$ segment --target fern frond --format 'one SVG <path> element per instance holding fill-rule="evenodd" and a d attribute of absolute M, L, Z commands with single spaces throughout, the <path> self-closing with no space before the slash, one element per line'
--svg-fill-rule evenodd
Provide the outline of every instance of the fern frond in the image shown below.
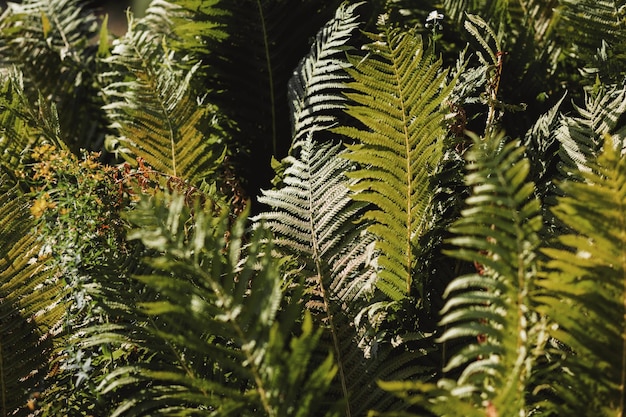
<path fill-rule="evenodd" d="M 75 0 L 29 0 L 17 3 L 10 3 L 0 18 L 0 65 L 4 70 L 15 67 L 24 74 L 25 93 L 30 101 L 34 101 L 41 94 L 47 102 L 55 104 L 59 110 L 59 120 L 65 143 L 76 152 L 81 148 L 96 150 L 101 148 L 105 129 L 104 114 L 101 110 L 101 97 L 97 94 L 96 73 L 96 58 L 97 46 L 88 42 L 97 35 L 98 23 L 95 15 L 91 9 L 82 2 Z"/>
<path fill-rule="evenodd" d="M 272 157 L 282 159 L 291 147 L 292 139 L 289 117 L 289 101 L 285 94 L 288 89 L 288 83 L 301 59 L 310 50 L 312 41 L 321 27 L 333 17 L 342 0 L 332 0 L 321 2 L 317 0 L 235 0 L 209 1 L 175 0 L 170 2 L 181 6 L 192 16 L 186 20 L 189 30 L 184 23 L 175 20 L 174 34 L 178 40 L 172 41 L 171 47 L 184 56 L 189 55 L 190 62 L 201 62 L 198 72 L 198 76 L 192 84 L 198 93 L 206 96 L 207 102 L 215 106 L 226 120 L 224 128 L 231 144 L 232 160 L 241 177 L 245 178 L 249 195 L 257 195 L 262 188 L 267 188 L 273 176 L 270 161 Z M 205 30 L 201 22 L 208 22 L 209 30 Z"/>
<path fill-rule="evenodd" d="M 442 312 L 441 326 L 445 329 L 440 339 L 444 343 L 459 340 L 468 341 L 449 360 L 443 371 L 460 373 L 454 389 L 461 392 L 479 409 L 487 404 L 499 415 L 526 415 L 535 405 L 526 403 L 535 360 L 535 349 L 540 341 L 538 335 L 546 326 L 533 312 L 533 281 L 537 271 L 539 236 L 542 226 L 539 201 L 534 198 L 534 183 L 528 182 L 529 164 L 523 157 L 524 150 L 516 140 L 505 145 L 500 135 L 483 139 L 475 137 L 473 150 L 468 154 L 469 172 L 466 178 L 472 192 L 462 216 L 450 229 L 455 235 L 449 242 L 457 248 L 450 253 L 454 256 L 480 265 L 478 273 L 461 276 L 451 282 L 444 295 L 447 300 Z"/>
<path fill-rule="evenodd" d="M 427 211 L 432 195 L 429 177 L 442 155 L 441 138 L 444 132 L 442 104 L 452 88 L 452 84 L 445 86 L 446 71 L 440 71 L 440 62 L 434 62 L 425 54 L 421 38 L 409 32 L 401 32 L 385 25 L 379 35 L 371 35 L 374 42 L 368 45 L 368 55 L 364 58 L 353 56 L 349 58 L 354 68 L 347 70 L 356 81 L 347 85 L 357 92 L 346 94 L 356 104 L 349 106 L 347 113 L 363 123 L 368 130 L 349 127 L 339 127 L 335 131 L 357 140 L 357 144 L 349 146 L 350 152 L 345 156 L 350 160 L 361 164 L 362 168 L 348 174 L 358 181 L 351 188 L 356 192 L 355 199 L 373 204 L 378 208 L 365 214 L 363 218 L 373 222 L 369 230 L 378 237 L 377 248 L 381 250 L 379 261 L 380 270 L 377 285 L 391 299 L 398 300 L 412 293 L 414 288 L 413 271 L 419 251 L 415 243 L 429 227 Z"/>
<path fill-rule="evenodd" d="M 561 0 L 558 11 L 561 15 L 563 20 L 561 24 L 571 43 L 580 51 L 584 53 L 593 53 L 600 47 L 603 41 L 607 42 L 612 45 L 617 45 L 626 41 L 626 36 L 625 32 L 626 26 L 623 16 L 623 9 L 625 5 L 623 0 L 602 0 L 596 1 L 584 0 L 580 1 L 572 0 Z"/>
<path fill-rule="evenodd" d="M 26 405 L 30 397 L 44 390 L 44 380 L 49 361 L 54 351 L 53 336 L 58 330 L 65 308 L 61 300 L 64 292 L 62 281 L 53 272 L 45 268 L 45 253 L 35 235 L 31 233 L 34 223 L 29 210 L 29 200 L 11 190 L 0 195 L 0 284 L 0 327 L 0 415 L 28 416 Z M 1 187 L 6 190 L 3 176 L 0 180 Z"/>
<path fill-rule="evenodd" d="M 591 163 L 597 156 L 602 145 L 604 134 L 617 134 L 616 139 L 625 137 L 626 133 L 622 128 L 617 131 L 620 116 L 626 112 L 626 88 L 609 87 L 600 89 L 597 93 L 586 93 L 584 108 L 576 106 L 578 117 L 562 117 L 560 126 L 555 134 L 556 139 L 561 143 L 559 154 L 563 164 L 562 169 L 566 176 L 575 175 L 579 172 L 589 171 Z"/>
<path fill-rule="evenodd" d="M 464 24 L 465 29 L 477 40 L 490 57 L 489 65 L 496 65 L 497 61 L 496 53 L 501 51 L 500 40 L 488 23 L 479 16 L 469 14 Z M 490 42 L 494 44 L 495 50 L 490 44 Z"/>
<path fill-rule="evenodd" d="M 254 220 L 274 233 L 274 241 L 283 256 L 293 256 L 301 261 L 306 284 L 311 294 L 307 304 L 310 309 L 320 315 L 329 332 L 339 371 L 341 393 L 350 411 L 351 401 L 348 397 L 353 384 L 347 377 L 351 363 L 343 358 L 347 351 L 357 351 L 362 360 L 362 355 L 356 344 L 357 335 L 350 324 L 363 304 L 363 299 L 373 292 L 375 279 L 374 260 L 374 237 L 365 230 L 365 225 L 355 226 L 352 221 L 363 209 L 363 204 L 352 201 L 345 174 L 350 169 L 351 163 L 342 157 L 341 145 L 321 144 L 317 146 L 309 130 L 307 137 L 297 142 L 299 157 L 286 157 L 285 162 L 289 164 L 283 179 L 285 186 L 281 189 L 264 191 L 258 201 L 274 209 L 256 216 Z"/>
<path fill-rule="evenodd" d="M 344 70 L 349 65 L 345 58 L 345 53 L 348 48 L 347 42 L 359 24 L 354 10 L 363 3 L 350 4 L 344 3 L 337 10 L 333 19 L 326 23 L 319 31 L 308 55 L 300 62 L 288 84 L 288 98 L 291 106 L 292 128 L 293 141 L 296 142 L 311 129 L 318 130 L 332 125 L 336 119 L 336 115 L 332 112 L 345 108 L 346 97 L 342 94 L 345 84 L 350 78 Z"/>
<path fill-rule="evenodd" d="M 573 232 L 559 238 L 556 247 L 543 249 L 550 259 L 546 266 L 546 271 L 538 282 L 538 299 L 541 303 L 541 310 L 555 321 L 553 336 L 572 350 L 563 363 L 571 373 L 565 374 L 559 390 L 570 395 L 572 409 L 583 415 L 620 415 L 626 407 L 626 359 L 625 285 L 626 257 L 626 220 L 624 206 L 626 202 L 626 161 L 623 156 L 623 142 L 606 135 L 603 148 L 596 161 L 586 166 L 590 169 L 579 172 L 584 182 L 570 180 L 558 185 L 564 195 L 552 211 Z"/>
<path fill-rule="evenodd" d="M 112 123 L 112 127 L 118 130 L 119 151 L 124 155 L 129 153 L 136 157 L 140 157 L 159 172 L 184 179 L 194 183 L 211 174 L 216 168 L 223 154 L 219 136 L 220 130 L 214 109 L 203 103 L 190 92 L 190 83 L 198 64 L 187 71 L 175 67 L 175 53 L 167 51 L 163 45 L 164 33 L 158 32 L 149 23 L 155 16 L 147 15 L 143 20 L 129 22 L 130 28 L 124 37 L 115 41 L 111 56 L 105 60 L 113 69 L 101 77 L 106 85 L 103 92 L 108 102 L 104 107 Z M 159 30 L 167 30 L 158 26 Z"/>
<path fill-rule="evenodd" d="M 200 410 L 213 410 L 214 414 L 243 416 L 254 415 L 281 416 L 312 415 L 320 409 L 320 402 L 336 372 L 332 355 L 316 367 L 309 361 L 320 336 L 309 315 L 301 316 L 300 295 L 283 282 L 282 267 L 271 255 L 272 247 L 262 230 L 250 237 L 245 258 L 242 254 L 243 220 L 238 221 L 225 241 L 228 220 L 224 217 L 214 218 L 210 211 L 196 205 L 192 218 L 183 196 L 159 196 L 143 200 L 129 218 L 138 227 L 129 236 L 162 253 L 146 261 L 156 273 L 137 277 L 154 295 L 136 306 L 130 306 L 136 318 L 133 322 L 91 328 L 89 344 L 113 344 L 121 349 L 130 343 L 145 353 L 140 361 L 118 368 L 104 379 L 99 388 L 102 394 L 115 397 L 116 393 L 124 392 L 113 415 L 135 413 L 197 415 Z"/>

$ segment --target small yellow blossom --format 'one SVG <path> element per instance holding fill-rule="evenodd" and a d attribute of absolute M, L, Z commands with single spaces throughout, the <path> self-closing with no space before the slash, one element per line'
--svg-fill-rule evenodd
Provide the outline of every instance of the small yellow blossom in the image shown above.
<path fill-rule="evenodd" d="M 50 197 L 48 193 L 46 193 L 36 200 L 30 208 L 30 212 L 35 218 L 39 218 L 44 214 L 46 210 L 56 208 L 56 202 L 50 201 Z"/>
<path fill-rule="evenodd" d="M 34 148 L 32 153 L 31 155 L 35 160 L 40 161 L 47 158 L 49 155 L 55 152 L 56 148 L 55 146 L 48 144 L 44 144 Z"/>

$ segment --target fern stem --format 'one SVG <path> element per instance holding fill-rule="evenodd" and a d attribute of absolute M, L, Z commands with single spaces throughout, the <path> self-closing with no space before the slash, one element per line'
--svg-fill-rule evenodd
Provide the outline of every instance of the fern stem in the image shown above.
<path fill-rule="evenodd" d="M 322 294 L 323 301 L 333 342 L 333 346 L 335 351 L 342 391 L 346 403 L 345 407 L 346 417 L 351 417 L 351 411 L 348 391 L 346 379 L 337 331 L 334 321 L 333 315 L 330 309 L 330 303 L 328 295 L 322 279 L 323 275 L 320 260 L 321 260 L 318 241 L 317 237 L 317 233 L 312 233 L 313 253 L 313 257 L 315 261 L 316 271 L 320 290 Z M 309 218 L 309 225 L 311 230 L 315 232 L 315 224 L 312 214 Z M 310 187 L 309 190 L 309 206 L 312 207 L 314 202 Z"/>
<path fill-rule="evenodd" d="M 412 255 L 411 240 L 412 220 L 411 218 L 412 184 L 413 173 L 411 167 L 411 151 L 410 134 L 408 130 L 409 121 L 407 115 L 407 110 L 405 106 L 405 100 L 402 87 L 401 71 L 397 64 L 398 59 L 395 55 L 395 49 L 388 45 L 390 52 L 393 57 L 392 63 L 394 70 L 394 75 L 396 79 L 397 92 L 401 108 L 402 118 L 402 123 L 405 142 L 405 147 L 406 157 L 405 155 L 407 185 L 406 192 L 406 216 L 407 220 L 406 225 L 406 255 L 407 259 L 406 268 L 406 296 L 411 296 L 411 273 Z"/>
<path fill-rule="evenodd" d="M 257 4 L 259 11 L 259 15 L 263 36 L 264 48 L 266 60 L 268 75 L 269 86 L 272 132 L 272 151 L 274 156 L 277 156 L 277 143 L 276 120 L 275 98 L 274 93 L 274 83 L 271 62 L 271 57 L 269 47 L 267 31 L 261 0 L 257 0 Z"/>

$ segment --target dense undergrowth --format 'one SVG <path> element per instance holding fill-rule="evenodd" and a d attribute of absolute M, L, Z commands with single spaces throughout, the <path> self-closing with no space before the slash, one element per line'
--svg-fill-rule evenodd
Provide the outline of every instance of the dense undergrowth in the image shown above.
<path fill-rule="evenodd" d="M 94 3 L 72 0 L 29 0 L 9 4 L 0 17 L 0 416 L 490 416 L 622 416 L 626 397 L 626 164 L 624 157 L 626 126 L 626 3 L 622 1 L 373 0 L 361 2 L 305 0 L 153 0 L 142 19 L 129 15 L 129 32 L 116 39 Z"/>

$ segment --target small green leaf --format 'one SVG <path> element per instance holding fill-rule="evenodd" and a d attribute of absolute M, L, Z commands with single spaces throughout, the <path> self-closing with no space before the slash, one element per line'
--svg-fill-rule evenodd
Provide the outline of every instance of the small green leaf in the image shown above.
<path fill-rule="evenodd" d="M 100 30 L 99 35 L 98 54 L 97 52 L 98 57 L 103 58 L 110 56 L 109 44 L 108 19 L 108 14 L 106 14 L 103 19 Z"/>
<path fill-rule="evenodd" d="M 52 26 L 50 21 L 43 11 L 41 13 L 42 28 L 44 36 L 47 39 L 52 29 Z"/>

